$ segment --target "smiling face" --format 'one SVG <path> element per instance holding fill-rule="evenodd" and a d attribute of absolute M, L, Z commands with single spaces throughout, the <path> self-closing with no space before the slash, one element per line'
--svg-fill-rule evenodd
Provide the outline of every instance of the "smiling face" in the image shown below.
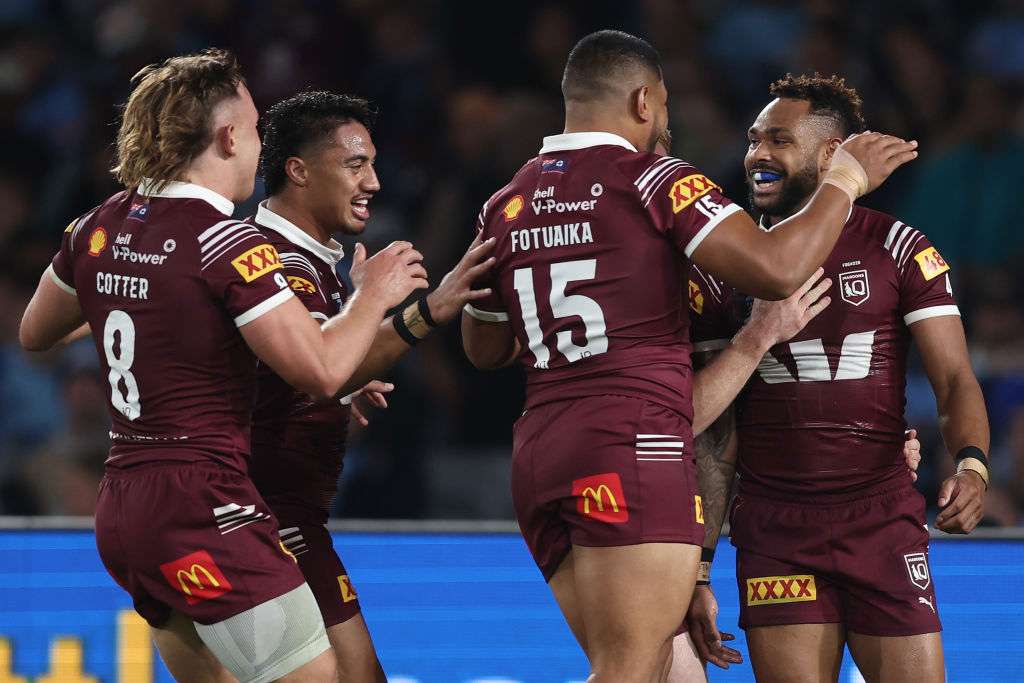
<path fill-rule="evenodd" d="M 376 151 L 368 131 L 363 124 L 353 121 L 338 126 L 319 148 L 304 157 L 308 173 L 306 192 L 306 204 L 319 226 L 329 233 L 360 234 L 364 229 L 370 214 L 368 203 L 380 186 L 374 167 Z"/>
<path fill-rule="evenodd" d="M 830 142 L 839 140 L 834 135 L 834 124 L 830 119 L 810 113 L 810 103 L 805 100 L 784 98 L 774 100 L 758 116 L 748 132 L 749 146 L 744 161 L 751 208 L 771 218 L 785 218 L 802 209 L 818 186 L 822 173 L 827 169 L 831 154 Z"/>

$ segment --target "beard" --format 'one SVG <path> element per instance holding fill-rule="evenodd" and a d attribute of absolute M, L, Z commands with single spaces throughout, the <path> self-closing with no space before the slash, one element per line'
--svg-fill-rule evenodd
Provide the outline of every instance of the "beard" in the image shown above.
<path fill-rule="evenodd" d="M 810 197 L 817 188 L 820 178 L 816 160 L 813 158 L 808 160 L 804 167 L 792 175 L 784 174 L 780 181 L 781 185 L 779 190 L 774 198 L 758 200 L 753 191 L 753 181 L 748 173 L 746 179 L 748 186 L 748 203 L 753 211 L 765 216 L 778 217 L 787 217 L 795 212 L 796 208 Z M 755 167 L 751 171 L 760 170 Z"/>

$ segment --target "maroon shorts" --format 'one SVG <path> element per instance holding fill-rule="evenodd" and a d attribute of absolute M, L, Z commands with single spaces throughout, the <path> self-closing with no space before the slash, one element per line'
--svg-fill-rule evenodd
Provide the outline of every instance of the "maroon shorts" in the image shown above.
<path fill-rule="evenodd" d="M 329 531 L 322 525 L 290 522 L 287 517 L 281 517 L 281 539 L 287 549 L 293 553 L 306 580 L 315 597 L 327 628 L 345 622 L 360 613 L 358 596 L 343 564 L 336 552 Z"/>
<path fill-rule="evenodd" d="M 650 542 L 673 542 L 701 545 L 704 535 L 702 508 L 698 490 L 690 423 L 685 417 L 661 405 L 637 398 L 606 395 L 547 403 L 528 410 L 515 424 L 511 481 L 516 517 L 527 545 L 546 580 L 550 578 L 574 544 L 584 546 L 622 546 Z"/>
<path fill-rule="evenodd" d="M 295 559 L 284 548 L 279 539 L 277 522 L 246 475 L 216 464 L 203 462 L 143 465 L 126 470 L 109 470 L 100 484 L 95 516 L 97 547 L 109 574 L 132 596 L 136 611 L 154 626 L 162 626 L 173 608 L 202 625 L 219 622 L 292 590 L 304 582 Z"/>
<path fill-rule="evenodd" d="M 736 498 L 731 514 L 731 539 L 737 550 L 737 579 L 740 596 L 740 628 L 761 626 L 813 623 L 843 623 L 851 632 L 876 636 L 906 636 L 942 631 L 928 561 L 929 536 L 925 523 L 925 499 L 909 485 L 888 482 L 869 490 L 843 496 L 802 497 L 799 503 L 742 492 Z"/>

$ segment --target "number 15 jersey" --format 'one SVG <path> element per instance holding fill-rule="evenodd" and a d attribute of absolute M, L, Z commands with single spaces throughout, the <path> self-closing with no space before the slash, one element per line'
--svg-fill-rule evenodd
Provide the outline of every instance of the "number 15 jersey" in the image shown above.
<path fill-rule="evenodd" d="M 493 195 L 483 207 L 476 227 L 484 239 L 496 237 L 494 269 L 475 286 L 493 288 L 493 294 L 465 308 L 470 315 L 484 321 L 509 321 L 523 350 L 520 359 L 527 371 L 527 408 L 546 402 L 603 394 L 618 394 L 656 401 L 692 419 L 692 384 L 687 331 L 688 317 L 683 293 L 692 252 L 724 218 L 741 209 L 724 197 L 714 183 L 683 160 L 638 151 L 623 138 L 607 133 L 587 132 L 546 137 L 539 156 L 527 162 L 508 185 Z"/>

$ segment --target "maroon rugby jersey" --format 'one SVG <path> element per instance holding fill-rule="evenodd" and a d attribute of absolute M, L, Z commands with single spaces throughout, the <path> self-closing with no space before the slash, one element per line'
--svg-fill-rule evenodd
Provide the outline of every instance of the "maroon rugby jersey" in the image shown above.
<path fill-rule="evenodd" d="M 912 339 L 908 325 L 935 316 L 960 315 L 950 285 L 948 267 L 923 234 L 884 214 L 855 205 L 834 250 L 824 263 L 825 275 L 834 281 L 828 293 L 833 302 L 790 342 L 774 346 L 764 358 L 739 399 L 739 470 L 742 486 L 768 487 L 775 491 L 794 493 L 828 493 L 854 490 L 907 474 L 903 453 L 906 360 Z M 691 271 L 690 294 L 693 344 L 696 351 L 724 348 L 749 315 L 750 299 L 695 268 Z"/>
<path fill-rule="evenodd" d="M 213 460 L 245 472 L 250 442 L 250 417 L 255 389 L 255 358 L 237 329 L 291 298 L 276 250 L 255 227 L 229 218 L 234 204 L 211 190 L 177 181 L 156 194 L 144 185 L 136 191 L 120 192 L 67 227 L 62 245 L 48 272 L 61 288 L 77 296 L 96 343 L 102 369 L 108 377 L 113 446 L 106 466 L 124 467 L 145 462 Z"/>
<path fill-rule="evenodd" d="M 259 363 L 256 406 L 253 414 L 252 451 L 250 475 L 264 499 L 283 522 L 294 523 L 305 521 L 316 524 L 326 523 L 330 504 L 335 493 L 342 468 L 350 414 L 350 399 L 318 405 L 306 394 L 291 387 L 264 363 Z M 333 240 L 325 246 L 281 216 L 267 209 L 264 201 L 253 219 L 279 253 L 290 287 L 317 320 L 321 322 L 338 313 L 347 296 L 346 286 L 337 277 L 335 266 L 343 256 L 342 246 Z"/>
<path fill-rule="evenodd" d="M 547 137 L 538 157 L 527 162 L 510 183 L 487 201 L 476 226 L 485 239 L 495 237 L 495 267 L 477 286 L 492 287 L 495 292 L 465 309 L 471 316 L 488 321 L 510 321 L 523 350 L 520 358 L 527 370 L 527 407 L 550 401 L 599 394 L 619 394 L 654 400 L 692 418 L 692 390 L 685 300 L 680 296 L 693 250 L 727 216 L 742 209 L 721 195 L 718 187 L 693 167 L 679 159 L 638 152 L 624 138 L 608 133 L 575 133 Z"/>

